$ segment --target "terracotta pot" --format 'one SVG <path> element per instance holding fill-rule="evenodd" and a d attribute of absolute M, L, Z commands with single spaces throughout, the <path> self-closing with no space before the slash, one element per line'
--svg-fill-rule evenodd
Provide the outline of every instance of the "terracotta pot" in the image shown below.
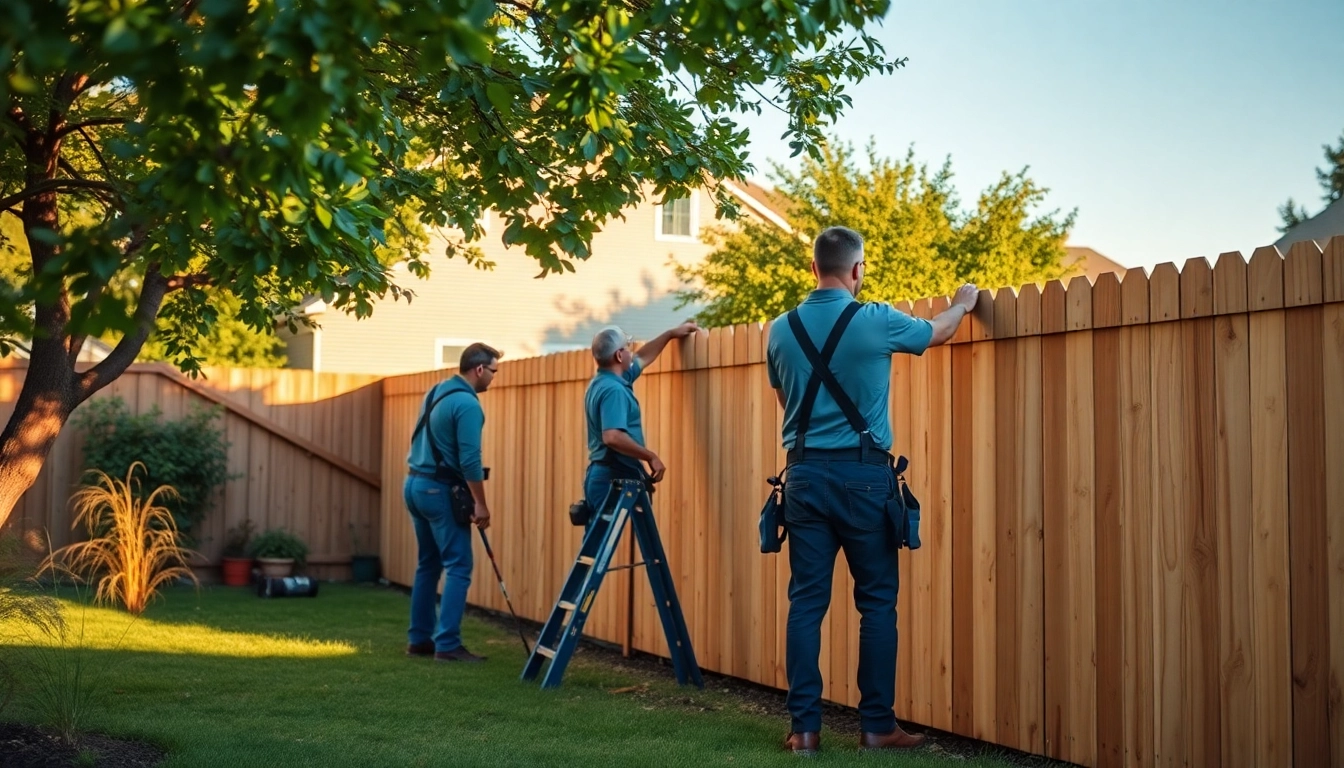
<path fill-rule="evenodd" d="M 291 558 L 268 558 L 260 557 L 256 559 L 260 566 L 264 576 L 273 577 L 287 577 L 292 575 L 295 560 Z"/>
<path fill-rule="evenodd" d="M 223 557 L 221 561 L 222 577 L 225 586 L 248 586 L 251 582 L 252 559 L 246 558 Z"/>

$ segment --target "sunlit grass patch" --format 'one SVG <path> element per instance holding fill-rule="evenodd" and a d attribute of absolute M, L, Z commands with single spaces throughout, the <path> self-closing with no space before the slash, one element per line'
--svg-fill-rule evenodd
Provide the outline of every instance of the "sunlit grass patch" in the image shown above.
<path fill-rule="evenodd" d="M 131 616 L 120 610 L 80 604 L 70 600 L 61 600 L 68 618 L 78 622 L 81 613 L 85 624 L 83 646 L 90 650 L 96 650 L 258 658 L 270 657 L 321 658 L 354 654 L 360 650 L 350 643 L 337 640 L 274 635 L 262 632 L 240 632 L 223 630 L 203 624 L 162 623 L 149 618 Z M 9 631 L 9 627 L 0 622 L 0 644 L 19 645 L 51 645 L 57 641 L 50 635 L 23 631 Z"/>

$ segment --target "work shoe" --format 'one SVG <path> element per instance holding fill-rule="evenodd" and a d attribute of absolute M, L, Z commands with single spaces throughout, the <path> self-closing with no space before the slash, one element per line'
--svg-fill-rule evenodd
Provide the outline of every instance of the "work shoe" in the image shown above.
<path fill-rule="evenodd" d="M 478 663 L 486 661 L 487 657 L 475 655 L 470 652 L 464 647 L 460 647 L 454 651 L 434 653 L 434 660 L 438 662 L 459 662 Z"/>
<path fill-rule="evenodd" d="M 435 646 L 432 640 L 420 643 L 412 643 L 407 645 L 406 652 L 406 656 L 419 657 L 427 657 L 435 655 Z"/>
<path fill-rule="evenodd" d="M 858 747 L 861 751 L 868 750 L 879 750 L 913 748 L 922 745 L 927 738 L 921 734 L 908 734 L 898 724 L 892 732 L 885 734 L 881 734 L 870 732 L 862 732 Z"/>
<path fill-rule="evenodd" d="M 819 748 L 820 741 L 818 732 L 791 733 L 787 736 L 783 746 L 795 754 L 806 756 L 814 755 Z"/>

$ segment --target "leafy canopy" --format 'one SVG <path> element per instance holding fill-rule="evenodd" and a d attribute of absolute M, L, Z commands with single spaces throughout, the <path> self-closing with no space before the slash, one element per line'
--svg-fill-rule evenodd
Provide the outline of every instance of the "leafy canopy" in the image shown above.
<path fill-rule="evenodd" d="M 705 305 L 698 318 L 709 326 L 759 322 L 774 318 L 800 303 L 816 285 L 810 270 L 812 236 L 835 224 L 852 228 L 865 237 L 865 275 L 861 299 L 894 302 L 951 294 L 957 285 L 969 281 L 990 289 L 1064 277 L 1064 244 L 1077 212 L 1034 214 L 1048 193 L 1025 173 L 1006 174 L 981 194 L 974 209 L 963 211 L 955 192 L 950 160 L 935 172 L 916 162 L 912 149 L 902 160 L 881 157 L 870 144 L 866 152 L 866 166 L 860 169 L 849 146 L 827 144 L 816 158 L 807 158 L 796 173 L 776 164 L 777 192 L 793 233 L 767 223 L 744 219 L 742 227 L 714 232 L 718 247 L 699 266 L 678 265 L 678 274 L 688 287 L 679 292 L 680 307 L 692 303 Z"/>
<path fill-rule="evenodd" d="M 661 198 L 747 173 L 747 136 L 733 116 L 772 107 L 786 110 L 793 153 L 814 153 L 826 126 L 850 103 L 844 84 L 899 67 L 862 27 L 885 15 L 889 0 L 497 0 L 174 0 L 7 0 L 0 8 L 0 132 L 0 217 L 20 216 L 33 263 L 26 274 L 0 283 L 0 338 L 34 333 L 68 347 L 87 333 L 123 338 L 105 370 L 82 381 L 82 398 L 121 372 L 158 322 L 159 353 L 194 371 L 199 345 L 217 319 L 223 294 L 236 299 L 235 317 L 252 328 L 269 329 L 275 315 L 311 294 L 361 316 L 371 311 L 373 298 L 406 293 L 391 281 L 387 263 L 405 258 L 415 276 L 426 275 L 423 228 L 442 227 L 461 232 L 448 254 L 471 258 L 483 207 L 501 212 L 504 243 L 520 245 L 545 274 L 573 268 L 601 224 L 649 192 Z M 735 208 L 720 190 L 718 202 L 731 215 Z M 72 210 L 93 213 L 76 222 Z"/>

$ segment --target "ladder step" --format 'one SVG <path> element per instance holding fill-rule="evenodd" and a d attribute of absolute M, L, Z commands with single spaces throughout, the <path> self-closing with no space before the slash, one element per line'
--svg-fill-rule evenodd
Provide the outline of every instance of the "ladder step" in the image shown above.
<path fill-rule="evenodd" d="M 581 564 L 592 566 L 595 562 L 595 558 L 588 556 L 582 556 L 582 555 L 577 558 L 577 562 Z"/>
<path fill-rule="evenodd" d="M 537 653 L 548 658 L 554 658 L 556 654 L 555 650 L 542 646 L 538 645 L 535 649 Z"/>
<path fill-rule="evenodd" d="M 573 611 L 577 607 L 575 603 L 566 600 L 562 600 L 557 603 L 557 607 L 563 610 L 568 611 Z"/>

